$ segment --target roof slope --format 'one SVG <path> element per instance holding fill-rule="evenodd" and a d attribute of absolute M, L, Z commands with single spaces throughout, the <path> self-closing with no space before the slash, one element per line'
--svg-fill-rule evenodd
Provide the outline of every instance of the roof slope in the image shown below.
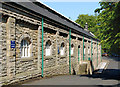
<path fill-rule="evenodd" d="M 75 30 L 83 34 L 84 34 L 89 37 L 93 38 L 94 36 L 90 33 L 86 31 L 78 24 L 69 19 L 56 11 L 49 7 L 37 0 L 38 1 L 34 0 L 18 0 L 20 1 L 16 0 L 5 0 L 8 1 L 15 2 L 15 3 L 20 5 L 28 9 L 33 11 L 46 17 L 57 22 L 70 28 L 73 30 Z M 25 2 L 29 2 L 30 3 L 25 3 Z M 43 5 L 44 7 L 45 8 L 42 7 Z M 98 40 L 97 38 L 96 40 Z"/>

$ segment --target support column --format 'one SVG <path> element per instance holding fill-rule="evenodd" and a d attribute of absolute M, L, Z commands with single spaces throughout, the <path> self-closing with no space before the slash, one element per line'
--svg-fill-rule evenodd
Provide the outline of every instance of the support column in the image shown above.
<path fill-rule="evenodd" d="M 44 40 L 43 41 L 44 37 L 43 38 L 44 28 L 43 30 L 44 24 L 43 19 L 42 17 L 42 78 L 43 76 L 44 64 L 44 53 L 43 42 Z"/>
<path fill-rule="evenodd" d="M 69 72 L 71 75 L 71 28 L 69 31 Z"/>
<path fill-rule="evenodd" d="M 84 35 L 83 37 L 83 62 L 84 60 Z"/>
<path fill-rule="evenodd" d="M 93 48 L 92 43 L 93 45 L 92 40 L 91 38 L 91 60 L 93 60 L 93 58 L 92 54 Z"/>
<path fill-rule="evenodd" d="M 88 60 L 88 44 L 89 46 L 88 41 L 87 39 L 86 46 L 86 53 L 85 51 L 86 55 L 85 53 L 86 57 L 86 60 Z"/>

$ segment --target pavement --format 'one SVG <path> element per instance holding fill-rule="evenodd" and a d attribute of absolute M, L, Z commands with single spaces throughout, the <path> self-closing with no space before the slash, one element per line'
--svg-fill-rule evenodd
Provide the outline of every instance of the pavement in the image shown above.
<path fill-rule="evenodd" d="M 50 78 L 45 78 L 38 80 L 33 80 L 29 82 L 27 82 L 21 85 L 92 85 L 101 86 L 99 85 L 103 86 L 107 86 L 106 85 L 118 87 L 120 86 L 120 68 L 119 66 L 120 58 L 116 57 L 118 58 L 114 57 L 103 57 L 103 59 L 108 60 L 109 60 L 109 62 L 108 66 L 106 70 L 104 70 L 102 74 L 86 75 L 66 75 L 58 76 L 54 76 Z"/>

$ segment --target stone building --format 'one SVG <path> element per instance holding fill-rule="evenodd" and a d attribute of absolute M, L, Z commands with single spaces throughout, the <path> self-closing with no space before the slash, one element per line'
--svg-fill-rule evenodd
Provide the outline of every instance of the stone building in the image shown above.
<path fill-rule="evenodd" d="M 0 22 L 0 83 L 3 84 L 8 84 L 24 80 L 35 77 L 41 77 L 57 75 L 64 74 L 72 74 L 82 70 L 78 67 L 90 58 L 93 62 L 93 65 L 95 69 L 97 66 L 101 61 L 101 46 L 98 39 L 95 39 L 93 34 L 87 30 L 87 25 L 84 30 L 84 28 L 57 12 L 49 7 L 40 2 L 38 2 L 34 0 L 23 0 L 26 2 L 12 2 L 15 0 L 8 0 L 8 2 L 1 2 L 0 7 L 0 13 L 1 17 Z"/>

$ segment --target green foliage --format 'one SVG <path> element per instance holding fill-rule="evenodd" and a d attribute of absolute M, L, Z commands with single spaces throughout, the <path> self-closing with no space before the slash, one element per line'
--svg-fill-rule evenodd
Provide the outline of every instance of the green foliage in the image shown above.
<path fill-rule="evenodd" d="M 108 49 L 105 51 L 113 53 L 120 54 L 119 50 L 120 48 L 120 2 L 100 2 L 100 6 L 102 7 L 97 9 L 94 11 L 99 13 L 99 14 L 97 18 L 97 23 L 99 23 L 99 26 L 97 26 L 98 31 L 96 32 L 98 32 L 97 36 L 101 41 L 103 49 Z"/>
<path fill-rule="evenodd" d="M 88 29 L 92 32 L 96 31 L 94 29 L 94 28 L 96 24 L 96 20 L 97 16 L 90 15 L 90 17 L 87 13 L 86 15 L 82 14 L 83 15 L 79 15 L 77 20 L 75 22 L 79 24 L 84 28 L 86 21 L 88 24 Z"/>
<path fill-rule="evenodd" d="M 83 28 L 86 22 L 88 23 L 88 28 L 91 32 L 95 34 L 96 37 L 94 38 L 98 38 L 100 41 L 101 39 L 102 49 L 106 49 L 106 52 L 119 54 L 120 56 L 120 49 L 119 51 L 120 47 L 120 2 L 100 2 L 100 4 L 101 8 L 97 8 L 95 11 L 96 13 L 97 11 L 99 15 L 97 16 L 89 15 L 91 16 L 87 15 L 83 15 L 83 14 L 78 16 L 78 19 L 75 21 L 79 24 L 80 24 Z"/>

